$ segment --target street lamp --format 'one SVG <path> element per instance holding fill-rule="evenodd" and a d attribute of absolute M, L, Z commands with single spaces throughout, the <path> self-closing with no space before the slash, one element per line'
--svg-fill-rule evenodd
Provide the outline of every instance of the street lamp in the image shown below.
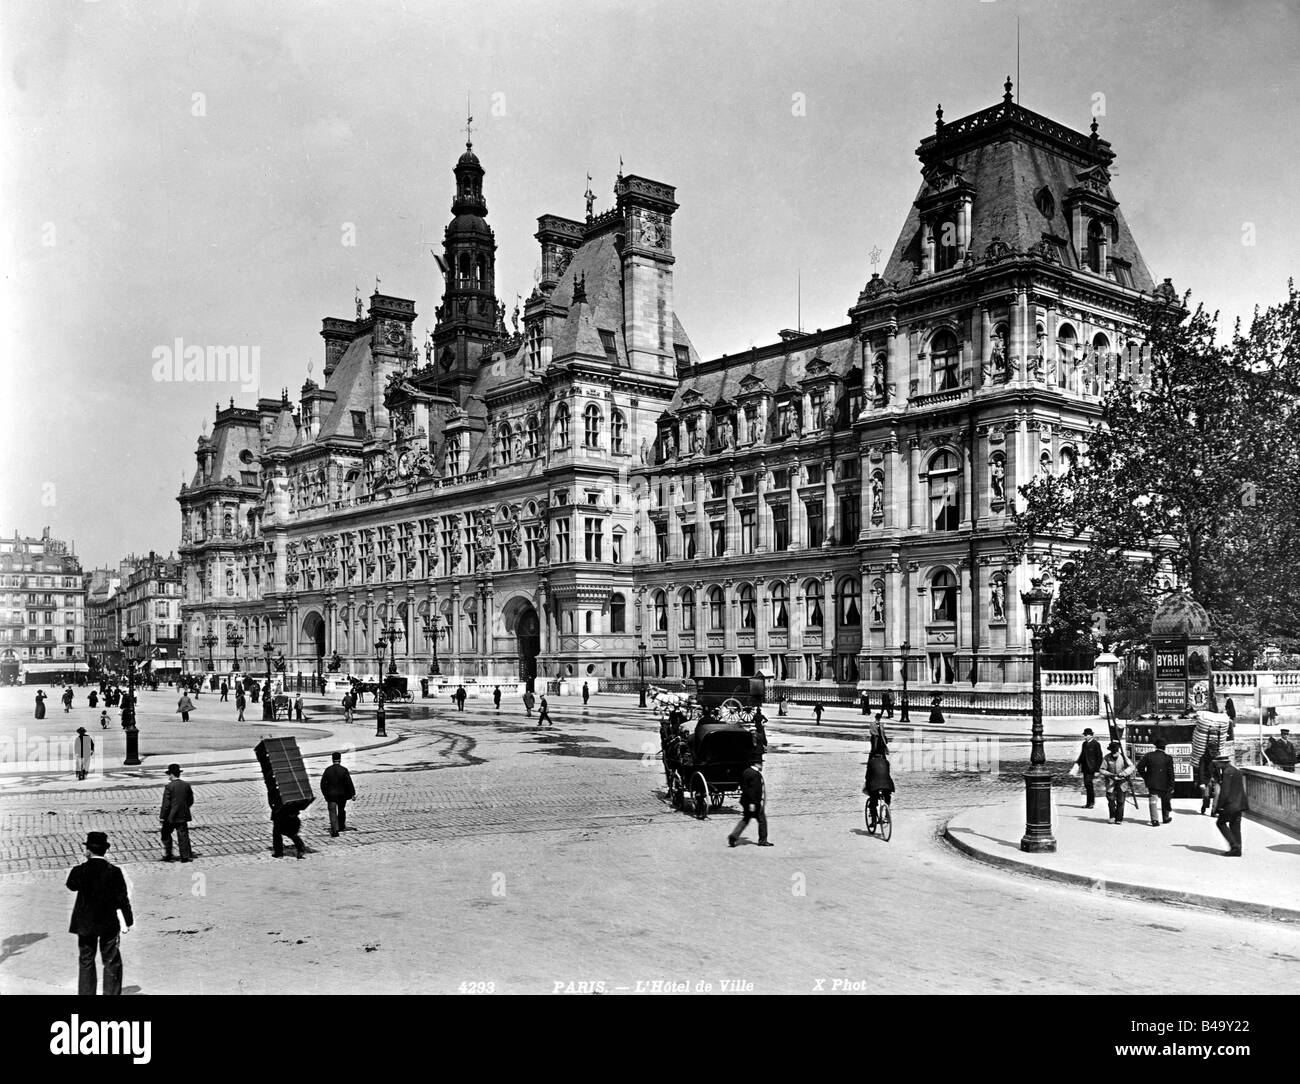
<path fill-rule="evenodd" d="M 201 643 L 209 649 L 209 670 L 215 672 L 215 665 L 213 657 L 213 648 L 219 641 L 218 637 L 210 631 L 201 639 Z"/>
<path fill-rule="evenodd" d="M 263 720 L 274 720 L 274 706 L 271 698 L 272 662 L 272 654 L 275 649 L 275 644 L 270 639 L 262 646 L 266 657 L 266 685 L 263 700 Z"/>
<path fill-rule="evenodd" d="M 232 647 L 234 651 L 234 657 L 232 667 L 232 673 L 240 671 L 240 667 L 238 657 L 238 647 L 242 645 L 244 641 L 242 634 L 235 627 L 228 627 L 226 637 L 227 645 Z"/>
<path fill-rule="evenodd" d="M 1031 632 L 1032 655 L 1032 722 L 1030 767 L 1024 776 L 1026 787 L 1026 827 L 1020 846 L 1022 851 L 1037 853 L 1054 853 L 1057 845 L 1051 830 L 1051 776 L 1046 764 L 1043 735 L 1040 650 L 1049 620 L 1052 601 L 1052 589 L 1043 586 L 1041 578 L 1031 578 L 1031 590 L 1021 592 L 1027 629 Z"/>
<path fill-rule="evenodd" d="M 183 648 L 178 650 L 178 654 L 179 666 L 183 680 L 185 672 L 185 665 L 186 653 Z"/>
<path fill-rule="evenodd" d="M 386 638 L 390 653 L 390 661 L 388 673 L 394 675 L 398 673 L 395 662 L 395 645 L 397 640 L 403 637 L 402 627 L 390 620 L 381 631 Z M 380 676 L 382 676 L 382 657 L 380 663 Z"/>
<path fill-rule="evenodd" d="M 134 633 L 127 633 L 122 640 L 122 648 L 127 664 L 128 689 L 127 700 L 122 710 L 122 715 L 126 733 L 126 755 L 123 765 L 132 766 L 141 765 L 138 749 L 138 729 L 136 723 L 136 706 L 134 690 L 134 664 L 135 652 L 140 643 Z"/>
<path fill-rule="evenodd" d="M 644 709 L 647 705 L 647 694 L 645 676 L 645 661 L 646 645 L 643 641 L 638 644 L 639 652 L 639 706 Z"/>
<path fill-rule="evenodd" d="M 390 645 L 382 635 L 375 643 L 377 666 L 377 677 L 376 700 L 377 709 L 376 718 L 376 737 L 386 737 L 386 716 L 384 704 L 383 667 L 385 649 Z"/>
<path fill-rule="evenodd" d="M 436 613 L 423 616 L 423 626 L 426 639 L 432 641 L 432 652 L 429 673 L 436 676 L 440 676 L 440 666 L 437 652 L 438 638 L 438 618 Z"/>
<path fill-rule="evenodd" d="M 901 703 L 899 719 L 900 723 L 910 722 L 908 698 L 908 670 L 911 648 L 910 641 L 904 640 L 900 647 L 900 654 L 902 674 L 902 686 Z"/>

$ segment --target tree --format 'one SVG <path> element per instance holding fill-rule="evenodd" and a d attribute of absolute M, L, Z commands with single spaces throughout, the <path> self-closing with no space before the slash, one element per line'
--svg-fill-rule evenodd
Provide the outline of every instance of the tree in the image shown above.
<path fill-rule="evenodd" d="M 1062 538 L 1083 543 L 1082 552 L 1051 550 L 1044 563 L 1060 583 L 1051 644 L 1076 645 L 1090 638 L 1091 613 L 1100 610 L 1108 614 L 1108 642 L 1121 649 L 1144 642 L 1156 597 L 1176 584 L 1186 585 L 1214 620 L 1220 648 L 1239 658 L 1252 657 L 1266 641 L 1293 649 L 1300 627 L 1300 603 L 1290 562 L 1300 550 L 1300 336 L 1300 296 L 1291 284 L 1286 301 L 1255 317 L 1247 334 L 1238 327 L 1227 345 L 1216 341 L 1216 315 L 1168 301 L 1147 303 L 1139 316 L 1142 350 L 1104 398 L 1101 418 L 1090 434 L 1086 453 L 1064 477 L 1038 478 L 1019 489 L 1026 506 L 1012 515 L 1017 555 Z"/>

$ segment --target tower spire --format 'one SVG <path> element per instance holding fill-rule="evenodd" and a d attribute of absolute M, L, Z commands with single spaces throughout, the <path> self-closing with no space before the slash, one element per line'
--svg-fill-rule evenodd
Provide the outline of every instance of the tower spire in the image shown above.
<path fill-rule="evenodd" d="M 472 126 L 473 118 L 470 112 L 470 98 L 467 92 L 467 116 L 466 131 L 467 139 L 466 146 L 467 150 L 472 150 Z"/>

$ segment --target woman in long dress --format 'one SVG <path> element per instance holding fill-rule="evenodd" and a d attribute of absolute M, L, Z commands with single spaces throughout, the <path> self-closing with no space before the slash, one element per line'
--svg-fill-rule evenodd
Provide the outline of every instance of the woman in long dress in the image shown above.
<path fill-rule="evenodd" d="M 44 702 L 46 698 L 46 694 L 42 690 L 38 690 L 35 699 L 35 712 L 34 717 L 39 720 L 45 718 L 45 706 Z"/>
<path fill-rule="evenodd" d="M 943 725 L 945 721 L 940 708 L 941 700 L 941 695 L 935 695 L 932 699 L 932 706 L 929 718 L 929 725 Z"/>

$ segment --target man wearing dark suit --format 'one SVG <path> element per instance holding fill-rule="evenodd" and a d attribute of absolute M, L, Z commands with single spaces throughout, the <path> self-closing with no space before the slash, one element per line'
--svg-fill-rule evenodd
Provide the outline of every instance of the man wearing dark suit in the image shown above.
<path fill-rule="evenodd" d="M 98 947 L 104 966 L 103 995 L 121 995 L 122 963 L 119 944 L 122 928 L 117 917 L 120 909 L 127 931 L 133 925 L 133 915 L 125 879 L 121 869 L 109 863 L 105 857 L 109 844 L 105 832 L 88 832 L 84 847 L 87 861 L 71 870 L 66 883 L 67 888 L 77 893 L 69 929 L 79 939 L 79 995 L 95 995 L 98 979 L 95 955 Z"/>
<path fill-rule="evenodd" d="M 1225 753 L 1215 759 L 1215 770 L 1219 785 L 1213 811 L 1217 819 L 1217 827 L 1229 845 L 1229 850 L 1222 853 L 1226 856 L 1240 857 L 1242 853 L 1241 818 L 1243 813 L 1249 812 L 1249 805 L 1243 776 Z"/>
<path fill-rule="evenodd" d="M 1138 762 L 1137 770 L 1147 786 L 1149 798 L 1150 822 L 1152 826 L 1171 823 L 1171 794 L 1174 783 L 1174 762 L 1172 757 L 1165 752 L 1166 740 L 1158 736 L 1154 741 L 1155 749 L 1145 754 Z M 1161 821 L 1157 821 L 1157 805 L 1161 810 Z"/>
<path fill-rule="evenodd" d="M 1076 761 L 1081 771 L 1084 784 L 1086 800 L 1084 808 L 1093 808 L 1095 804 L 1094 778 L 1101 766 L 1103 758 L 1103 751 L 1091 728 L 1087 728 L 1083 731 L 1084 739 L 1080 753 Z"/>
<path fill-rule="evenodd" d="M 193 861 L 188 827 L 191 817 L 190 809 L 195 801 L 190 783 L 180 780 L 181 768 L 173 763 L 167 767 L 168 782 L 164 789 L 160 814 L 162 840 L 165 852 L 162 861 L 171 862 L 175 860 L 172 848 L 172 835 L 174 830 L 178 838 L 181 863 Z"/>
<path fill-rule="evenodd" d="M 765 814 L 765 788 L 761 768 L 761 762 L 750 765 L 741 775 L 741 790 L 743 817 L 727 838 L 730 847 L 736 846 L 737 840 L 752 819 L 757 820 L 759 833 L 758 846 L 772 846 L 767 837 L 767 822 Z"/>
<path fill-rule="evenodd" d="M 355 788 L 349 772 L 341 763 L 341 754 L 336 752 L 332 754 L 332 764 L 326 768 L 321 777 L 321 794 L 327 803 L 330 820 L 330 835 L 336 838 L 341 831 L 346 831 L 346 802 L 355 798 Z"/>

